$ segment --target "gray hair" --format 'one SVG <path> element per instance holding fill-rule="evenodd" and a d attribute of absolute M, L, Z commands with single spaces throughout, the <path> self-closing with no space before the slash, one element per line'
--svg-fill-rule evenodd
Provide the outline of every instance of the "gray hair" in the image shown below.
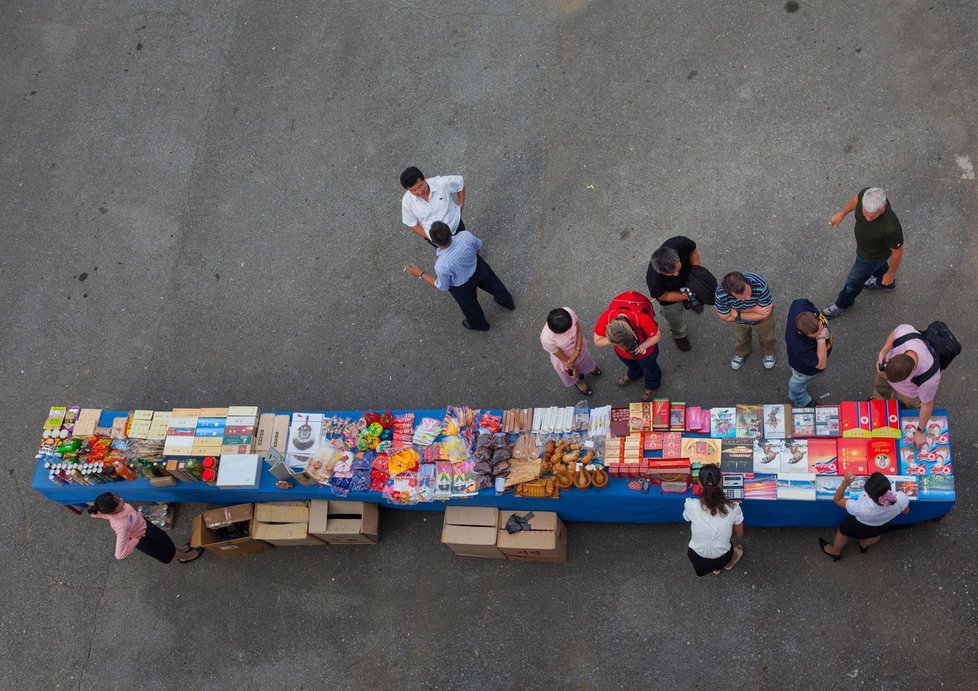
<path fill-rule="evenodd" d="M 667 274 L 673 272 L 679 259 L 678 252 L 672 248 L 663 246 L 653 253 L 651 259 L 652 268 L 659 274 Z"/>
<path fill-rule="evenodd" d="M 862 209 L 864 213 L 875 213 L 881 210 L 885 207 L 887 200 L 885 193 L 881 188 L 874 187 L 866 190 L 863 195 L 862 202 Z"/>
<path fill-rule="evenodd" d="M 606 336 L 610 342 L 614 345 L 624 349 L 632 347 L 635 343 L 637 338 L 632 328 L 625 318 L 616 318 L 608 323 L 606 329 Z"/>

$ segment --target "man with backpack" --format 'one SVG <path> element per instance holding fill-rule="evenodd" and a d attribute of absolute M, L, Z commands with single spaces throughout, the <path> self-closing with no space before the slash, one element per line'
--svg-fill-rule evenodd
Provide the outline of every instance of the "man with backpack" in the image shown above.
<path fill-rule="evenodd" d="M 872 398 L 881 399 L 897 399 L 906 407 L 920 410 L 918 425 L 914 435 L 914 444 L 919 447 L 925 440 L 924 432 L 932 412 L 941 377 L 941 371 L 960 351 L 960 346 L 943 322 L 933 322 L 923 334 L 909 324 L 901 324 L 890 333 L 878 355 L 876 379 Z"/>
<path fill-rule="evenodd" d="M 703 312 L 703 302 L 693 289 L 697 285 L 696 281 L 713 281 L 708 290 L 710 299 L 716 286 L 716 281 L 709 272 L 700 265 L 700 256 L 695 242 L 684 236 L 676 236 L 667 240 L 653 253 L 647 270 L 646 279 L 650 296 L 659 302 L 661 313 L 669 324 L 671 334 L 679 351 L 691 351 L 685 319 L 685 309 L 691 309 L 699 313 Z"/>
<path fill-rule="evenodd" d="M 608 309 L 599 316 L 594 331 L 594 342 L 598 347 L 613 346 L 617 356 L 627 367 L 627 372 L 616 381 L 619 386 L 624 386 L 644 376 L 645 388 L 642 398 L 646 401 L 652 400 L 661 383 L 662 371 L 657 363 L 658 345 L 661 335 L 655 322 L 652 304 L 648 297 L 636 291 L 627 291 L 615 297 L 611 302 Z"/>

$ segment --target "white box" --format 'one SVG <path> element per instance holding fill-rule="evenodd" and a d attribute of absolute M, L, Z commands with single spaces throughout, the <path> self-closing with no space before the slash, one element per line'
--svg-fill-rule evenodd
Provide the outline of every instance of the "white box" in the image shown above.
<path fill-rule="evenodd" d="M 258 488 L 261 463 L 259 454 L 225 454 L 221 456 L 218 469 L 217 486 L 223 488 Z"/>

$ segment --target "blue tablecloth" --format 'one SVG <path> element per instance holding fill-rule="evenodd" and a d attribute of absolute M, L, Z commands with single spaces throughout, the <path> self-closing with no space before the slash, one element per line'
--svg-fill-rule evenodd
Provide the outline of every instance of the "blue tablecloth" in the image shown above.
<path fill-rule="evenodd" d="M 375 503 L 390 508 L 439 512 L 452 505 L 482 506 L 513 510 L 556 511 L 564 521 L 628 523 L 653 523 L 682 522 L 683 502 L 690 494 L 664 494 L 656 487 L 651 487 L 648 494 L 627 489 L 628 480 L 612 478 L 607 488 L 580 490 L 576 488 L 562 492 L 560 499 L 522 499 L 510 494 L 496 495 L 493 490 L 484 490 L 475 497 L 409 505 L 392 504 L 375 492 L 352 493 L 342 499 Z M 327 488 L 296 485 L 292 490 L 280 490 L 275 485 L 275 480 L 264 463 L 259 487 L 252 489 L 223 489 L 201 482 L 180 482 L 174 487 L 155 488 L 145 479 L 87 486 L 57 486 L 49 481 L 47 471 L 38 462 L 31 487 L 51 500 L 67 505 L 83 505 L 105 491 L 116 492 L 128 501 L 201 503 L 221 506 L 242 503 L 338 498 Z M 845 512 L 830 501 L 744 500 L 742 504 L 746 525 L 768 527 L 836 526 L 841 520 Z M 955 501 L 918 500 L 911 503 L 910 514 L 894 519 L 896 524 L 923 522 L 942 516 L 951 510 Z M 420 410 L 415 412 L 418 419 L 425 414 L 441 418 L 444 410 Z M 361 415 L 359 411 L 332 411 L 325 414 L 353 417 Z"/>

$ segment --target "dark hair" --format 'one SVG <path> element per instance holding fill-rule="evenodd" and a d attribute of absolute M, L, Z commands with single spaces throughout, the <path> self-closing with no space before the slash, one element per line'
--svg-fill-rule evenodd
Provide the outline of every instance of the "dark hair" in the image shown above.
<path fill-rule="evenodd" d="M 715 464 L 705 464 L 699 470 L 699 481 L 702 487 L 702 492 L 700 498 L 701 505 L 710 511 L 710 515 L 717 515 L 718 510 L 721 516 L 727 516 L 728 508 L 734 504 L 726 495 L 721 484 L 722 478 L 720 468 Z"/>
<path fill-rule="evenodd" d="M 436 221 L 431 224 L 429 232 L 429 236 L 434 243 L 440 247 L 444 247 L 451 244 L 452 233 L 449 226 L 445 223 L 441 221 Z"/>
<path fill-rule="evenodd" d="M 869 476 L 865 482 L 864 487 L 865 492 L 875 503 L 879 504 L 879 499 L 889 491 L 891 490 L 891 484 L 889 479 L 883 473 L 875 472 Z"/>
<path fill-rule="evenodd" d="M 554 334 L 561 334 L 566 332 L 572 326 L 572 318 L 569 312 L 563 308 L 557 308 L 550 311 L 547 318 L 547 326 Z"/>
<path fill-rule="evenodd" d="M 664 246 L 654 252 L 651 257 L 651 262 L 653 270 L 660 274 L 672 273 L 675 269 L 676 265 L 680 260 L 678 253 L 675 249 Z"/>
<path fill-rule="evenodd" d="M 908 378 L 913 371 L 914 367 L 913 359 L 909 355 L 903 354 L 897 354 L 884 363 L 884 370 L 885 376 L 888 382 L 900 382 Z"/>
<path fill-rule="evenodd" d="M 723 279 L 722 284 L 725 291 L 729 294 L 743 293 L 747 286 L 747 280 L 744 274 L 740 272 L 729 272 Z"/>
<path fill-rule="evenodd" d="M 795 326 L 798 331 L 805 335 L 811 336 L 821 330 L 821 323 L 818 317 L 812 312 L 805 311 L 798 314 L 795 320 Z"/>
<path fill-rule="evenodd" d="M 118 508 L 119 503 L 115 495 L 110 492 L 104 492 L 95 498 L 94 505 L 88 508 L 89 514 L 101 513 L 102 514 L 111 514 Z"/>
<path fill-rule="evenodd" d="M 406 189 L 408 189 L 416 184 L 419 179 L 424 179 L 424 174 L 416 167 L 412 166 L 405 169 L 400 175 L 400 184 Z"/>

